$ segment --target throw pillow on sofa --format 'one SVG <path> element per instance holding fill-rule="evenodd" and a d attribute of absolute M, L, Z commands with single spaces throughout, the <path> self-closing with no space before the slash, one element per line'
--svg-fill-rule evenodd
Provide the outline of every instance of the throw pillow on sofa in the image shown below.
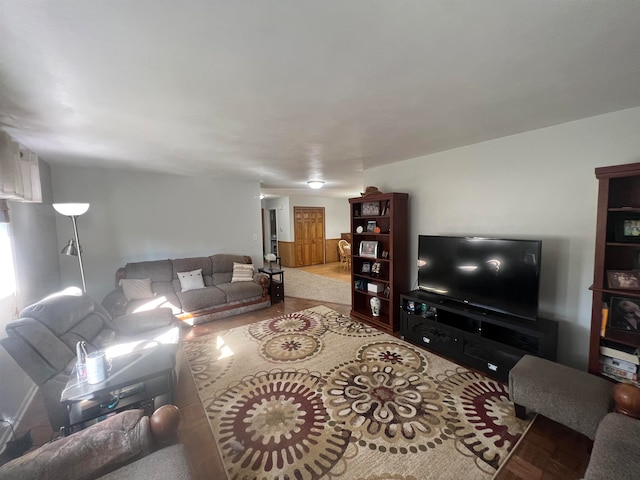
<path fill-rule="evenodd" d="M 205 288 L 204 282 L 202 274 L 202 269 L 192 271 L 188 272 L 178 272 L 177 275 L 179 279 L 181 287 L 181 291 L 184 292 L 197 289 Z"/>
<path fill-rule="evenodd" d="M 151 298 L 155 296 L 151 288 L 151 281 L 149 277 L 144 279 L 121 279 L 120 282 L 124 294 L 128 300 L 134 300 Z"/>
<path fill-rule="evenodd" d="M 254 271 L 253 264 L 243 264 L 235 262 L 233 264 L 232 283 L 246 281 L 253 281 Z"/>

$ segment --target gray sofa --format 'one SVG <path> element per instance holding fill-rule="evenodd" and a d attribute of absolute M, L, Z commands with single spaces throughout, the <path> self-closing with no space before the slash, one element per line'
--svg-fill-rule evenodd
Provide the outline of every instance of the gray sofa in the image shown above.
<path fill-rule="evenodd" d="M 581 433 L 595 441 L 588 466 L 583 480 L 628 480 L 637 479 L 640 468 L 640 456 L 636 453 L 640 445 L 640 420 L 612 412 L 613 404 L 612 396 L 614 384 L 606 379 L 547 360 L 526 354 L 509 373 L 509 395 L 515 406 L 517 416 L 523 419 L 527 410 L 538 413 Z"/>
<path fill-rule="evenodd" d="M 19 319 L 6 325 L 7 337 L 0 340 L 1 344 L 41 391 L 51 426 L 55 431 L 66 424 L 67 412 L 60 402 L 62 392 L 76 363 L 76 343 L 85 340 L 89 351 L 101 350 L 112 346 L 126 343 L 129 348 L 144 347 L 160 349 L 177 365 L 177 356 L 183 353 L 180 347 L 181 335 L 179 322 L 168 308 L 122 316 L 112 319 L 106 310 L 89 296 L 76 289 L 69 289 L 49 296 L 22 310 Z M 156 408 L 162 404 L 162 399 L 157 399 Z M 173 399 L 167 398 L 168 403 Z"/>
<path fill-rule="evenodd" d="M 179 319 L 193 325 L 267 307 L 271 304 L 268 294 L 269 280 L 268 275 L 254 272 L 249 278 L 245 277 L 239 282 L 234 276 L 234 263 L 245 265 L 252 265 L 251 257 L 247 256 L 224 254 L 217 254 L 206 257 L 196 257 L 128 263 L 116 271 L 116 289 L 105 297 L 102 304 L 113 318 L 137 311 L 161 307 L 169 307 Z M 184 290 L 180 274 L 201 270 L 202 288 Z M 141 292 L 125 292 L 132 285 L 124 283 L 131 280 L 148 282 L 149 286 Z"/>

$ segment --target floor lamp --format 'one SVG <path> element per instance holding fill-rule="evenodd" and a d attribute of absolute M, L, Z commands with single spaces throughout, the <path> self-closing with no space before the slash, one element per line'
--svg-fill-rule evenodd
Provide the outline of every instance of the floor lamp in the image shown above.
<path fill-rule="evenodd" d="M 89 203 L 57 203 L 52 205 L 56 211 L 61 214 L 70 217 L 72 221 L 74 233 L 74 238 L 70 240 L 66 246 L 62 249 L 61 254 L 78 257 L 79 265 L 83 288 L 83 292 L 86 293 L 86 286 L 85 279 L 82 256 L 82 249 L 79 240 L 77 225 L 77 217 L 85 213 L 89 208 Z"/>

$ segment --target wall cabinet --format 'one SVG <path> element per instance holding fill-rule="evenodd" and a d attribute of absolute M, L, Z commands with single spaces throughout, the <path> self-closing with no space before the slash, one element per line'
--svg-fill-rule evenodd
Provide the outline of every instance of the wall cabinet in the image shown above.
<path fill-rule="evenodd" d="M 493 313 L 440 298 L 432 294 L 417 290 L 400 296 L 401 332 L 402 338 L 505 382 L 508 380 L 508 373 L 523 355 L 531 354 L 552 360 L 556 359 L 558 324 L 554 321 L 540 318 L 536 321 L 527 321 L 503 314 Z"/>
<path fill-rule="evenodd" d="M 638 272 L 640 268 L 640 163 L 596 168 L 595 173 L 599 185 L 596 229 L 593 292 L 589 356 L 589 372 L 601 375 L 600 350 L 602 345 L 621 352 L 633 354 L 640 345 L 640 317 L 634 320 L 633 315 L 627 316 L 622 308 L 640 310 L 640 286 Z"/>
<path fill-rule="evenodd" d="M 399 330 L 400 318 L 398 307 L 400 294 L 409 291 L 407 219 L 408 193 L 382 193 L 349 199 L 351 214 L 352 263 L 351 261 L 352 296 L 351 315 L 367 322 L 389 333 Z M 372 298 L 375 303 L 379 303 L 379 307 L 372 307 Z"/>

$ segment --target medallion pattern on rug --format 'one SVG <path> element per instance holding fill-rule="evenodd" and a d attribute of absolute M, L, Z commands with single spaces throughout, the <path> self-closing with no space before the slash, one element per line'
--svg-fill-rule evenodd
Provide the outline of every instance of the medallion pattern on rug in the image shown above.
<path fill-rule="evenodd" d="M 406 479 L 490 479 L 526 429 L 528 422 L 516 419 L 504 385 L 322 306 L 185 342 L 188 359 L 204 407 L 230 479 Z"/>

